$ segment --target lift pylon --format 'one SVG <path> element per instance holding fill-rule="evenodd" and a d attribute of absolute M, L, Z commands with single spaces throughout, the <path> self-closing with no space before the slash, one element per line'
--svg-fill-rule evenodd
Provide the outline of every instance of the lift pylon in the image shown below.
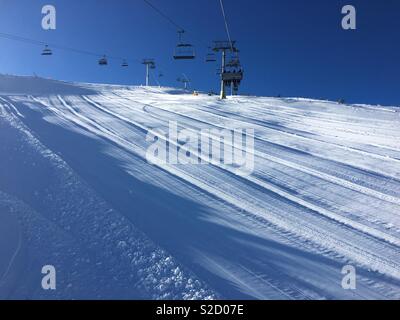
<path fill-rule="evenodd" d="M 221 88 L 220 99 L 226 99 L 226 86 L 235 86 L 235 92 L 237 92 L 238 85 L 243 77 L 243 72 L 241 68 L 237 70 L 227 70 L 227 66 L 226 59 L 227 51 L 237 55 L 239 51 L 236 47 L 236 41 L 214 41 L 213 52 L 222 52 L 221 76 Z"/>
<path fill-rule="evenodd" d="M 149 86 L 150 80 L 150 69 L 155 69 L 155 63 L 154 59 L 143 59 L 142 64 L 146 66 L 146 86 Z"/>

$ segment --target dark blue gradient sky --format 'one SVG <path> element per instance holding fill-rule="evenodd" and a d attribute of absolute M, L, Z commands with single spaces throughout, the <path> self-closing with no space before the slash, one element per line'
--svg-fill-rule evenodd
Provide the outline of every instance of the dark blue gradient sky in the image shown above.
<path fill-rule="evenodd" d="M 232 35 L 241 51 L 241 58 L 246 72 L 241 91 L 248 94 L 294 96 L 335 99 L 343 98 L 350 102 L 395 105 L 400 105 L 400 0 L 354 0 L 348 1 L 322 0 L 224 0 Z M 119 60 L 112 60 L 108 68 L 99 68 L 95 57 L 55 50 L 53 58 L 45 58 L 40 55 L 41 48 L 0 38 L 0 73 L 32 74 L 66 80 L 134 84 L 142 84 L 144 80 L 144 67 L 137 60 L 147 57 L 155 58 L 161 71 L 165 76 L 159 80 L 164 85 L 177 86 L 176 78 L 184 73 L 191 79 L 193 88 L 218 91 L 218 79 L 215 73 L 218 64 L 204 64 L 204 57 L 212 40 L 226 38 L 218 0 L 152 0 L 152 2 L 188 31 L 187 37 L 196 47 L 199 58 L 193 62 L 175 62 L 172 58 L 173 49 L 177 40 L 176 29 L 140 0 L 45 0 L 0 0 L 0 32 L 10 33 L 43 41 L 116 56 L 126 57 L 132 61 L 129 69 L 121 69 Z M 57 9 L 57 31 L 45 31 L 41 29 L 41 7 L 46 4 L 54 4 Z M 357 8 L 357 31 L 344 31 L 341 27 L 341 8 L 348 3 Z"/>

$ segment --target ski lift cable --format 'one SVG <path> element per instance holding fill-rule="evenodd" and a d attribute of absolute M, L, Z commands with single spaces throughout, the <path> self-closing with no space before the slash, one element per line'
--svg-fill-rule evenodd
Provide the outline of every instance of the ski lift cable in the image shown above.
<path fill-rule="evenodd" d="M 127 63 L 131 62 L 142 63 L 142 59 L 132 58 L 133 59 L 128 59 L 120 57 L 107 55 L 102 54 L 85 50 L 57 45 L 57 44 L 41 41 L 17 35 L 6 33 L 0 32 L 0 38 L 16 41 L 33 45 L 38 46 L 46 46 L 57 49 L 76 53 L 84 55 L 93 56 L 99 58 L 103 58 L 104 56 L 108 59 L 123 61 L 127 62 Z M 158 62 L 157 65 L 162 67 Z"/>
<path fill-rule="evenodd" d="M 195 53 L 194 49 L 192 45 L 188 43 L 183 43 L 182 39 L 182 35 L 186 32 L 184 28 L 183 28 L 171 18 L 161 10 L 154 5 L 148 0 L 143 0 L 144 2 L 161 16 L 165 19 L 172 25 L 176 28 L 179 36 L 179 42 L 175 50 L 173 58 L 176 60 L 190 60 L 195 58 Z"/>
<path fill-rule="evenodd" d="M 22 42 L 40 46 L 47 45 L 53 47 L 51 48 L 55 48 L 67 51 L 74 51 L 74 52 L 98 57 L 103 56 L 103 54 L 99 54 L 87 51 L 76 49 L 64 47 L 54 44 L 46 42 L 31 39 L 15 35 L 4 33 L 0 33 L 0 37 L 3 38 Z"/>
<path fill-rule="evenodd" d="M 225 27 L 228 38 L 231 48 L 232 52 L 234 52 L 233 44 L 231 38 L 231 37 L 227 20 L 224 6 L 223 1 L 224 0 L 219 0 L 220 2 L 221 9 L 225 25 Z"/>
<path fill-rule="evenodd" d="M 84 50 L 69 47 L 61 46 L 56 44 L 32 39 L 11 34 L 5 33 L 0 32 L 0 38 L 16 41 L 27 43 L 34 45 L 41 46 L 45 45 L 46 46 L 50 46 L 51 48 L 55 48 L 60 50 L 74 52 L 80 54 L 93 56 L 98 57 L 103 57 L 104 55 L 105 54 L 101 54 Z M 142 60 L 136 59 L 126 59 L 121 57 L 113 56 L 106 55 L 108 59 L 131 61 L 139 62 Z"/>
<path fill-rule="evenodd" d="M 182 34 L 183 33 L 188 33 L 188 29 L 183 28 L 171 18 L 161 10 L 158 8 L 148 0 L 143 0 L 143 1 L 165 19 L 176 28 L 177 28 L 178 32 L 180 35 L 181 38 Z M 200 43 L 204 44 L 208 47 L 210 45 L 203 40 L 196 38 Z M 191 34 L 193 34 L 192 31 Z"/>
<path fill-rule="evenodd" d="M 149 1 L 147 0 L 143 0 L 143 1 L 165 19 L 168 21 L 177 28 L 179 32 L 183 32 L 186 30 L 183 28 L 178 24 L 171 18 L 169 16 L 159 9 Z"/>

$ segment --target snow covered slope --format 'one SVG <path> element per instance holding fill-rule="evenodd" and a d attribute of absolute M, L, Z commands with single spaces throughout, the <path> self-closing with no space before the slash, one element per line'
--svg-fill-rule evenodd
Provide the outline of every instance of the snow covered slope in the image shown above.
<path fill-rule="evenodd" d="M 205 95 L 194 96 L 172 88 L 152 88 L 66 83 L 36 78 L 0 76 L 0 298 L 58 298 L 251 299 L 400 299 L 400 111 L 394 107 L 350 106 L 317 100 L 250 97 L 234 97 L 224 101 Z M 192 130 L 254 128 L 254 172 L 246 177 L 222 164 L 152 165 L 145 160 L 149 144 L 146 138 L 148 131 L 163 130 L 168 132 L 169 121 L 176 121 L 180 127 Z M 48 263 L 57 268 L 57 290 L 49 292 L 41 289 L 41 267 Z M 357 271 L 357 290 L 342 289 L 342 267 L 353 264 Z"/>

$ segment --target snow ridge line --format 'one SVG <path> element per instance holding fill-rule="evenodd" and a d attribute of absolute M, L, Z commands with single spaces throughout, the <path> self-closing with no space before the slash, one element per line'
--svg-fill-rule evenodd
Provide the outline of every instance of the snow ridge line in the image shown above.
<path fill-rule="evenodd" d="M 264 102 L 260 101 L 251 101 L 258 106 L 263 106 L 263 107 L 267 106 L 273 108 L 268 110 L 283 114 L 296 116 L 299 118 L 304 118 L 308 117 L 303 114 L 295 112 L 301 110 L 297 107 L 292 107 L 288 105 L 273 105 L 267 101 Z M 311 119 L 314 120 L 322 119 L 322 120 L 331 122 L 332 123 L 347 124 L 348 122 L 341 119 L 333 119 L 326 116 L 332 116 L 333 112 L 325 112 L 314 110 L 307 110 L 307 112 L 311 113 Z M 365 122 L 366 119 L 361 117 L 357 117 L 353 115 L 346 117 L 352 119 L 356 121 L 361 120 Z M 392 123 L 392 120 L 380 119 L 379 122 L 386 123 Z M 387 112 L 389 111 L 382 108 L 374 108 L 374 111 L 383 111 Z M 369 128 L 374 129 L 374 128 L 378 129 L 382 127 L 375 125 L 375 126 L 370 124 Z M 397 112 L 391 110 L 388 112 Z M 249 103 L 249 101 L 245 101 L 243 102 Z M 357 122 L 357 124 L 361 124 L 361 122 Z M 395 126 L 392 127 L 394 130 Z M 282 110 L 285 109 L 286 111 Z"/>

